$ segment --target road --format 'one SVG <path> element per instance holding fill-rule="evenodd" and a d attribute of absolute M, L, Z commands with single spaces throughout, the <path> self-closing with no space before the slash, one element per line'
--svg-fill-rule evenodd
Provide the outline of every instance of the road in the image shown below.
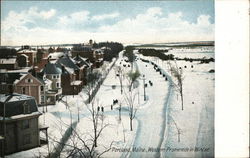
<path fill-rule="evenodd" d="M 149 64 L 150 63 L 145 63 L 139 60 L 137 62 L 140 73 L 146 75 L 146 84 L 150 79 L 153 83 L 153 87 L 149 86 L 146 88 L 146 92 L 148 101 L 144 106 L 139 109 L 137 114 L 138 126 L 133 147 L 142 150 L 146 151 L 135 151 L 130 153 L 128 156 L 132 158 L 137 157 L 160 157 L 160 152 L 148 152 L 148 148 L 161 148 L 163 141 L 167 123 L 167 111 L 168 105 L 171 100 L 172 87 L 171 84 L 171 79 L 168 75 L 168 81 L 165 81 L 165 78 L 153 69 L 153 65 Z M 142 81 L 140 81 L 140 84 L 143 85 Z"/>

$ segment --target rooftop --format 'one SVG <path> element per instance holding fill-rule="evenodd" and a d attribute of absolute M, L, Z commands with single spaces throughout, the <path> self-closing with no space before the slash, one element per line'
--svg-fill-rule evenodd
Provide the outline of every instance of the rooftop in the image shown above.
<path fill-rule="evenodd" d="M 15 93 L 7 95 L 4 94 L 0 95 L 0 116 L 3 116 L 4 101 L 5 103 L 5 116 L 13 119 L 17 119 L 21 117 L 27 117 L 25 116 L 36 114 L 36 115 L 39 114 L 37 104 L 34 97 Z M 25 105 L 29 106 L 29 111 L 25 112 L 24 109 L 25 109 L 24 107 Z M 9 101 L 6 101 L 7 100 Z"/>
<path fill-rule="evenodd" d="M 0 64 L 15 64 L 16 62 L 16 58 L 10 58 L 6 59 L 0 59 Z"/>

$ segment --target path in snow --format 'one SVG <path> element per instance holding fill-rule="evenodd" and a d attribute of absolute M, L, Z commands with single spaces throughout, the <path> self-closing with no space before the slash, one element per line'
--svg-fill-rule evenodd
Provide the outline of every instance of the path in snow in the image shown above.
<path fill-rule="evenodd" d="M 145 84 L 150 80 L 153 82 L 153 86 L 146 88 L 146 92 L 148 99 L 148 103 L 139 109 L 136 117 L 138 121 L 138 128 L 136 133 L 136 137 L 134 142 L 133 147 L 140 148 L 146 150 L 143 152 L 131 152 L 129 156 L 132 158 L 135 157 L 160 157 L 160 152 L 147 152 L 149 148 L 160 148 L 162 144 L 164 137 L 166 126 L 166 115 L 168 103 L 171 97 L 171 93 L 172 89 L 171 84 L 168 83 L 171 81 L 165 81 L 165 78 L 153 69 L 153 66 L 149 63 L 145 63 L 141 61 L 137 61 L 139 70 L 141 74 L 145 74 L 146 78 Z M 142 81 L 140 81 L 140 84 L 143 85 Z M 168 76 L 169 80 L 171 78 Z"/>

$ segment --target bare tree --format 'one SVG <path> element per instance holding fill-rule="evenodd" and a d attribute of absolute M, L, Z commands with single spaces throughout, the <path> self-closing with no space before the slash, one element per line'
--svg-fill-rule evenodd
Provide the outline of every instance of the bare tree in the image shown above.
<path fill-rule="evenodd" d="M 51 141 L 58 143 L 61 147 L 58 151 L 57 156 L 59 156 L 63 154 L 64 157 L 79 157 L 90 158 L 94 158 L 102 156 L 106 152 L 110 151 L 113 145 L 113 141 L 108 145 L 107 146 L 101 145 L 98 146 L 101 147 L 101 151 L 99 147 L 97 152 L 97 149 L 96 151 L 97 145 L 97 141 L 100 137 L 103 131 L 109 124 L 104 124 L 104 117 L 102 112 L 96 108 L 100 105 L 94 100 L 87 107 L 91 115 L 90 120 L 92 121 L 93 129 L 93 133 L 91 132 L 85 132 L 81 131 L 74 126 L 72 130 L 68 130 L 63 134 L 63 138 L 59 141 L 51 137 Z M 70 134 L 69 141 L 62 141 L 65 136 L 69 135 Z M 67 124 L 61 120 L 61 123 L 69 129 L 70 125 Z M 68 131 L 71 133 L 66 134 L 67 132 Z"/>
<path fill-rule="evenodd" d="M 183 80 L 184 80 L 182 68 L 180 67 L 179 69 L 176 62 L 175 61 L 175 66 L 173 66 L 170 62 L 166 63 L 168 64 L 171 74 L 177 79 L 177 84 L 175 84 L 175 86 L 177 90 L 180 94 L 181 98 L 182 110 L 184 110 L 183 101 Z"/>
<path fill-rule="evenodd" d="M 115 69 L 115 73 L 116 75 L 119 79 L 120 84 L 121 88 L 121 95 L 123 92 L 123 86 L 124 72 L 121 66 L 117 66 L 113 69 Z"/>
<path fill-rule="evenodd" d="M 125 93 L 124 98 L 125 96 L 125 100 L 128 106 L 128 109 L 130 121 L 130 129 L 132 132 L 133 128 L 133 124 L 132 126 L 133 119 L 134 119 L 136 115 L 137 109 L 135 106 L 135 102 L 136 94 L 133 93 L 133 91 L 129 91 L 128 93 Z"/>
<path fill-rule="evenodd" d="M 137 70 L 134 72 L 131 70 L 128 74 L 129 89 L 130 92 L 132 87 L 132 86 L 137 79 L 139 78 L 140 74 L 138 70 Z"/>
<path fill-rule="evenodd" d="M 91 114 L 91 118 L 94 132 L 94 138 L 93 136 L 94 142 L 94 146 L 97 147 L 97 141 L 100 135 L 103 130 L 104 129 L 109 125 L 107 124 L 103 125 L 103 111 L 102 114 L 100 108 L 97 107 L 100 107 L 98 102 L 98 100 L 96 105 L 96 100 L 94 99 L 91 103 L 90 105 L 89 103 L 88 109 Z M 101 127 L 99 122 L 99 121 L 101 121 Z"/>
<path fill-rule="evenodd" d="M 95 86 L 97 82 L 100 77 L 100 73 L 96 72 L 90 72 L 87 77 L 87 84 L 84 89 L 84 90 L 88 95 L 88 103 L 90 103 L 93 96 L 92 96 Z"/>
<path fill-rule="evenodd" d="M 177 131 L 178 138 L 178 142 L 182 141 L 181 140 L 181 136 L 180 138 L 181 134 L 181 130 L 178 126 L 177 124 L 173 118 L 174 117 L 169 116 L 172 120 L 174 124 Z"/>

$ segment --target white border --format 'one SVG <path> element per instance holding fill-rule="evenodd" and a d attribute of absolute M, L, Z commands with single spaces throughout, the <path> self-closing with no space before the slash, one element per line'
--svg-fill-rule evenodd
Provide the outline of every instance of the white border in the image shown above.
<path fill-rule="evenodd" d="M 215 92 L 215 157 L 249 157 L 249 28 L 249 0 L 215 0 L 215 50 L 216 54 L 215 61 L 216 68 L 215 87 L 216 91 Z"/>

